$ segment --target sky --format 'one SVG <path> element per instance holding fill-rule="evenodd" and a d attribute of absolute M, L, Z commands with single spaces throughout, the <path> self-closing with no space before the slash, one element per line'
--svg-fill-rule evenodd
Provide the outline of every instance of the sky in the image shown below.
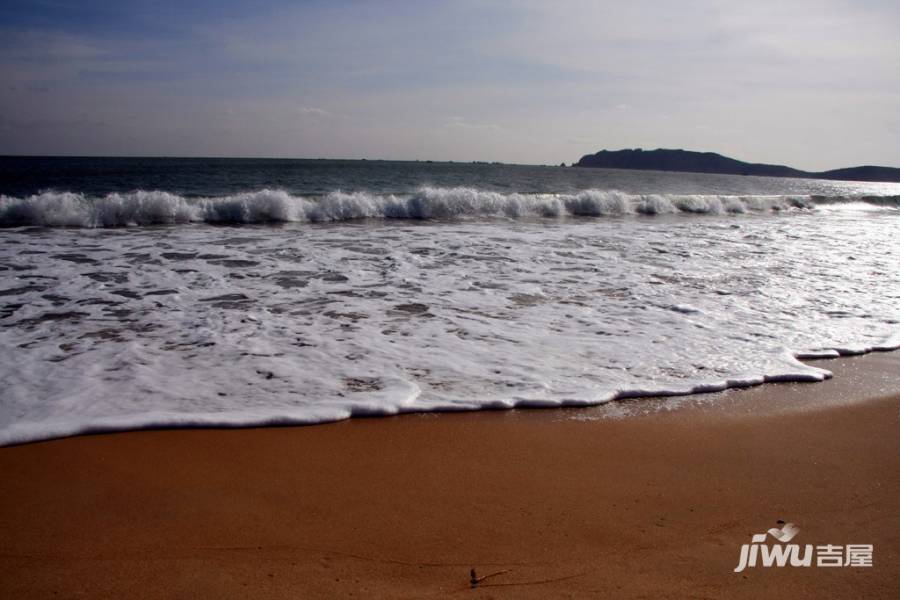
<path fill-rule="evenodd" d="M 900 3 L 895 0 L 735 0 L 628 1 L 458 0 L 453 2 L 329 1 L 104 1 L 4 0 L 0 5 L 0 154 L 222 156 L 461 160 L 479 160 L 537 164 L 569 163 L 600 149 L 664 147 L 718 152 L 743 160 L 784 164 L 812 171 L 868 164 L 900 166 Z"/>

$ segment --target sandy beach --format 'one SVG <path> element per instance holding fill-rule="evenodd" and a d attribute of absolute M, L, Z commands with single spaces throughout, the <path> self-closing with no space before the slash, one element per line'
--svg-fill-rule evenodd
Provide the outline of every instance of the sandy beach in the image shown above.
<path fill-rule="evenodd" d="M 810 598 L 833 597 L 884 598 L 900 596 L 900 352 L 819 362 L 836 376 L 822 384 L 776 384 L 675 401 L 641 400 L 599 408 L 410 415 L 295 428 L 151 431 L 78 437 L 0 449 L 0 596 L 7 598 L 240 598 L 425 597 Z M 735 574 L 741 545 L 781 521 L 798 525 L 797 544 L 873 544 L 873 567 L 752 568 Z M 472 590 L 469 574 L 472 568 L 482 581 Z"/>

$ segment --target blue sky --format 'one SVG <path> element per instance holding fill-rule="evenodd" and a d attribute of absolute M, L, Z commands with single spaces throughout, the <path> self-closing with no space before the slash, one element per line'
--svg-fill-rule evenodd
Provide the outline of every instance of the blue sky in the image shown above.
<path fill-rule="evenodd" d="M 0 153 L 45 154 L 328 157 L 499 161 L 531 163 L 565 163 L 601 148 L 674 147 L 717 151 L 747 160 L 777 162 L 810 169 L 866 164 L 900 165 L 900 4 L 883 1 L 806 0 L 742 3 L 713 0 L 602 2 L 481 1 L 433 2 L 119 2 L 5 1 L 0 6 Z"/>

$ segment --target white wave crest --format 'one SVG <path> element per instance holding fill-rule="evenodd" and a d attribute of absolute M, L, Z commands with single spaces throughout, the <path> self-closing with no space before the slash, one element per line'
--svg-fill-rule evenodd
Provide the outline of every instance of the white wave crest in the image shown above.
<path fill-rule="evenodd" d="M 56 227 L 106 227 L 198 223 L 240 224 L 246 223 L 319 222 L 374 218 L 403 219 L 442 219 L 491 216 L 511 218 L 536 217 L 654 215 L 665 214 L 732 214 L 814 208 L 818 203 L 810 196 L 735 196 L 658 194 L 638 195 L 612 190 L 586 190 L 570 194 L 541 194 L 503 193 L 466 187 L 444 188 L 425 187 L 412 194 L 402 195 L 336 191 L 320 197 L 297 196 L 282 190 L 262 190 L 221 197 L 188 198 L 164 191 L 139 191 L 96 197 L 70 192 L 47 192 L 23 198 L 0 196 L 0 227 L 33 226 Z"/>

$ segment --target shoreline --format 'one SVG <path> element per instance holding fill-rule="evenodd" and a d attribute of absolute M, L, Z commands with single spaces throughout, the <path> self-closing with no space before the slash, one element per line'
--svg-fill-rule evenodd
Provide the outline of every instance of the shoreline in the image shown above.
<path fill-rule="evenodd" d="M 885 345 L 873 347 L 861 352 L 830 355 L 796 354 L 790 355 L 806 373 L 777 376 L 761 376 L 752 380 L 728 380 L 714 384 L 698 384 L 689 391 L 636 391 L 620 392 L 611 398 L 596 404 L 560 404 L 525 403 L 507 407 L 486 407 L 424 410 L 400 408 L 396 413 L 351 414 L 342 418 L 313 421 L 283 416 L 260 418 L 256 420 L 238 419 L 233 422 L 215 413 L 184 416 L 195 418 L 195 422 L 164 423 L 157 417 L 147 417 L 143 423 L 118 424 L 124 417 L 111 418 L 107 422 L 76 426 L 66 433 L 66 427 L 56 426 L 61 433 L 52 433 L 42 437 L 25 432 L 6 436 L 13 441 L 0 441 L 0 448 L 86 436 L 149 431 L 208 429 L 216 430 L 319 426 L 362 418 L 389 418 L 407 415 L 446 414 L 490 411 L 541 410 L 585 410 L 598 409 L 621 416 L 630 413 L 623 405 L 642 401 L 646 406 L 664 410 L 687 404 L 703 404 L 702 400 L 720 400 L 731 392 L 742 392 L 772 385 L 821 383 L 832 379 L 833 373 L 825 367 L 830 364 L 883 354 L 900 356 L 900 348 Z M 46 424 L 28 424 L 37 431 Z M 855 385 L 865 385 L 865 382 L 853 380 Z M 868 362 L 876 362 L 878 358 L 870 358 Z"/>
<path fill-rule="evenodd" d="M 895 505 L 900 493 L 900 352 L 827 360 L 834 377 L 822 383 L 777 383 L 675 399 L 621 401 L 590 408 L 430 413 L 348 420 L 310 427 L 157 430 L 82 436 L 0 448 L 0 468 L 5 475 L 0 514 L 0 595 L 19 598 L 80 595 L 87 597 L 438 597 L 468 594 L 474 597 L 809 597 L 891 597 L 900 592 L 900 513 Z M 734 573 L 741 546 L 782 519 L 800 526 L 800 544 L 874 544 L 873 568 L 756 568 Z M 492 574 L 473 590 L 468 583 L 472 567 L 479 577 Z"/>

